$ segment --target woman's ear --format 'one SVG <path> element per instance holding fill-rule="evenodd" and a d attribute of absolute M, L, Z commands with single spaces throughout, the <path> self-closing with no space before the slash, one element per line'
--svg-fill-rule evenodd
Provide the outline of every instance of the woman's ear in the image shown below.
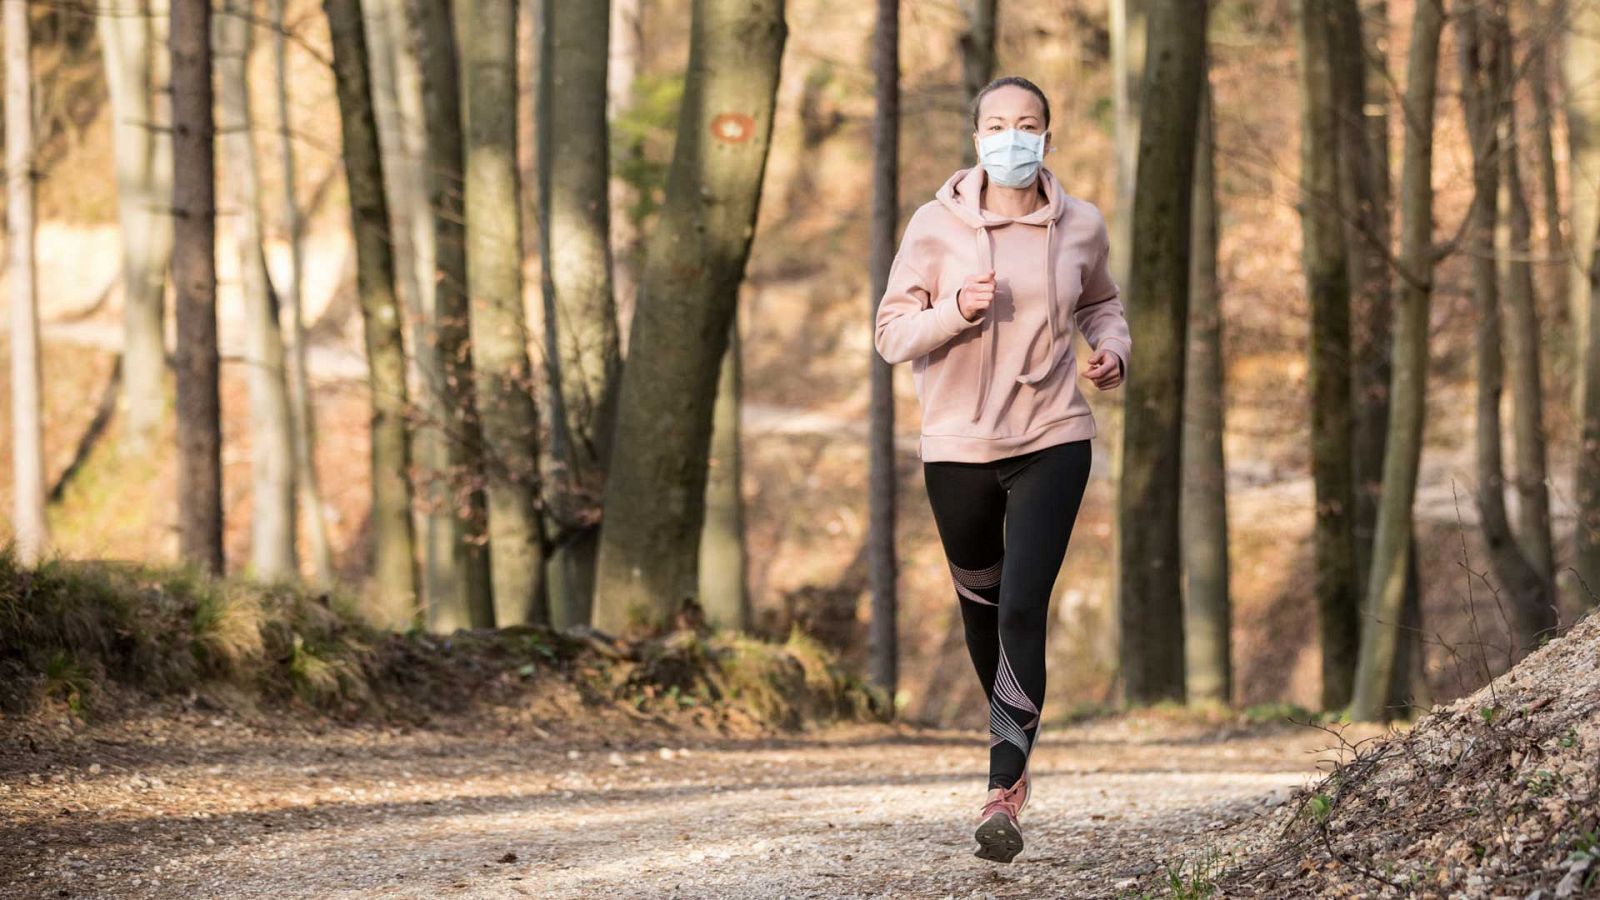
<path fill-rule="evenodd" d="M 1054 151 L 1056 148 L 1053 142 L 1053 132 L 1047 129 L 1044 134 L 1044 153 L 1048 153 Z"/>

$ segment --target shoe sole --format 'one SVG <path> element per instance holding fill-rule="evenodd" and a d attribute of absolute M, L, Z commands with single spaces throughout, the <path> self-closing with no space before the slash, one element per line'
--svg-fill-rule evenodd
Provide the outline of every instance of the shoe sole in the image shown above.
<path fill-rule="evenodd" d="M 991 816 L 978 827 L 974 835 L 980 847 L 975 854 L 978 858 L 1001 863 L 1009 863 L 1023 850 L 1023 839 L 1020 830 L 1007 814 L 998 812 Z"/>

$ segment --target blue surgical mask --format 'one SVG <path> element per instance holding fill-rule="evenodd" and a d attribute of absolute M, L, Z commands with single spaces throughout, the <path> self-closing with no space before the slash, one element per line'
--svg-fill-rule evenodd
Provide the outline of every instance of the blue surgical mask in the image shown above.
<path fill-rule="evenodd" d="M 1011 188 L 1022 188 L 1032 183 L 1041 167 L 1045 142 L 1043 133 L 1026 132 L 1014 128 L 983 136 L 978 143 L 979 159 L 991 181 L 1000 186 Z"/>

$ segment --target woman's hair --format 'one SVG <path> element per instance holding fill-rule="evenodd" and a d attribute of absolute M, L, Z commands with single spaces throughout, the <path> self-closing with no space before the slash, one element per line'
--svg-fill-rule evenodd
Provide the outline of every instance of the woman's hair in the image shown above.
<path fill-rule="evenodd" d="M 1005 76 L 994 79 L 978 92 L 971 104 L 971 114 L 974 130 L 978 129 L 981 103 L 988 94 L 1002 87 L 1013 86 L 1023 89 L 1035 95 L 1039 100 L 1043 109 L 1044 127 L 1048 129 L 1050 122 L 1050 105 L 1045 93 L 1034 82 L 1019 76 Z"/>

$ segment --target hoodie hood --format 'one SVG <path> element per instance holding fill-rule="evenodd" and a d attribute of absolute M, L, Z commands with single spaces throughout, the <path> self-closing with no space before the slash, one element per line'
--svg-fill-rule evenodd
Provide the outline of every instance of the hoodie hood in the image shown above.
<path fill-rule="evenodd" d="M 1044 360 L 1033 369 L 1017 376 L 1016 381 L 1023 384 L 1035 384 L 1047 377 L 1058 362 L 1056 309 L 1058 302 L 1056 295 L 1054 258 L 1056 225 L 1067 211 L 1066 193 L 1049 168 L 1040 167 L 1037 183 L 1044 188 L 1047 203 L 1022 216 L 1004 216 L 982 208 L 980 200 L 987 177 L 983 167 L 975 166 L 955 172 L 934 194 L 940 204 L 973 230 L 981 271 L 992 271 L 994 255 L 991 228 L 1016 224 L 1043 226 L 1047 229 L 1044 258 L 1039 262 L 1046 272 L 1046 303 L 1048 342 Z M 989 333 L 981 337 L 979 388 L 970 420 L 975 423 L 981 418 L 986 403 L 995 350 L 997 322 L 986 320 L 982 327 Z"/>

